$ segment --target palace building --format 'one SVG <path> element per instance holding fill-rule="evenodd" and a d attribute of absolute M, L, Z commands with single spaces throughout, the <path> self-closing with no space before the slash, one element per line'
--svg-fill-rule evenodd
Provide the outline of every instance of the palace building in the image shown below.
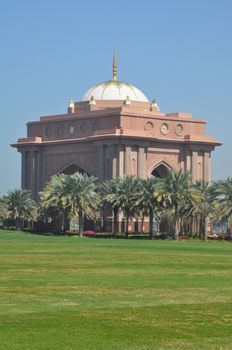
<path fill-rule="evenodd" d="M 156 100 L 150 101 L 141 90 L 128 83 L 118 80 L 117 73 L 116 55 L 114 52 L 112 79 L 91 87 L 78 102 L 71 100 L 68 107 L 67 113 L 42 117 L 37 121 L 27 123 L 27 137 L 18 139 L 17 143 L 13 145 L 21 154 L 21 185 L 23 189 L 31 190 L 34 198 L 38 201 L 38 193 L 54 174 L 64 173 L 71 174 L 79 170 L 97 178 L 99 182 L 127 174 L 131 174 L 143 178 L 153 175 L 164 177 L 170 169 L 191 171 L 193 181 L 203 179 L 209 182 L 211 178 L 211 153 L 220 143 L 212 137 L 205 135 L 206 122 L 202 119 L 194 119 L 190 113 L 164 113 L 160 111 Z"/>

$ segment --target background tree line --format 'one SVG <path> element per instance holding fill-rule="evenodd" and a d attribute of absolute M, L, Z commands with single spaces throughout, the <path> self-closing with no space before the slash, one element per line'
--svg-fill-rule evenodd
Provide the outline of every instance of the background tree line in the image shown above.
<path fill-rule="evenodd" d="M 78 172 L 72 175 L 61 174 L 53 176 L 40 194 L 40 201 L 38 205 L 32 200 L 30 191 L 17 189 L 9 191 L 5 196 L 0 197 L 0 220 L 14 220 L 17 230 L 21 230 L 26 222 L 41 221 L 52 221 L 58 223 L 58 227 L 65 233 L 71 220 L 79 220 L 79 234 L 82 238 L 84 225 L 84 218 L 95 220 L 103 213 L 113 214 L 113 235 L 118 234 L 118 214 L 122 212 L 125 219 L 125 234 L 128 238 L 129 228 L 129 221 L 133 218 L 139 219 L 143 223 L 148 217 L 150 238 L 154 238 L 154 219 L 159 223 L 165 223 L 169 235 L 176 239 L 184 232 L 190 235 L 197 235 L 207 240 L 207 220 L 212 219 L 220 221 L 227 220 L 231 232 L 232 208 L 232 177 L 209 184 L 202 181 L 192 182 L 190 173 L 181 171 L 170 171 L 166 177 L 162 179 L 152 176 L 146 179 L 141 179 L 134 176 L 128 175 L 98 184 L 97 179 Z"/>

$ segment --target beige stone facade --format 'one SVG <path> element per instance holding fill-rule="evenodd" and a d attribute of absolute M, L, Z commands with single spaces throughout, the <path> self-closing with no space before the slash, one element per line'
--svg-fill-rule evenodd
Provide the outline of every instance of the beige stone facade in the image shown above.
<path fill-rule="evenodd" d="M 145 178 L 153 174 L 164 177 L 168 169 L 183 169 L 191 172 L 193 180 L 202 179 L 209 182 L 211 178 L 211 153 L 219 143 L 213 137 L 205 135 L 205 121 L 201 119 L 193 119 L 190 114 L 182 113 L 161 113 L 148 102 L 132 101 L 128 104 L 123 100 L 97 100 L 92 103 L 88 101 L 74 103 L 70 104 L 67 114 L 56 115 L 41 117 L 39 121 L 27 123 L 27 138 L 21 138 L 14 145 L 22 155 L 22 188 L 32 190 L 33 197 L 37 199 L 38 192 L 42 190 L 46 182 L 55 174 L 62 173 L 72 173 L 79 169 L 98 178 L 99 182 L 126 174 L 130 174 Z"/>

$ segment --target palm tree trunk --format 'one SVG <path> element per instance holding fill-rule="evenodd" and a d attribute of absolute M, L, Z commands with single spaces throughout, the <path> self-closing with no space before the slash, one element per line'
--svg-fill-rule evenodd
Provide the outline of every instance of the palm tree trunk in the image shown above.
<path fill-rule="evenodd" d="M 115 237 L 117 232 L 118 232 L 118 227 L 117 223 L 118 215 L 118 208 L 116 207 L 114 207 L 113 212 L 114 217 L 113 220 L 114 220 L 113 223 L 113 237 Z"/>
<path fill-rule="evenodd" d="M 178 224 L 177 207 L 177 205 L 175 205 L 175 214 L 174 218 L 175 216 L 174 222 L 175 220 L 174 225 L 175 225 L 174 230 L 175 228 L 174 235 L 174 239 L 177 240 L 179 239 L 179 235 L 178 228 L 179 225 Z"/>
<path fill-rule="evenodd" d="M 202 227 L 202 220 L 201 216 L 199 216 L 198 223 L 198 230 L 199 238 L 202 238 L 202 232 L 203 234 Z"/>
<path fill-rule="evenodd" d="M 130 215 L 126 214 L 126 233 L 125 231 L 126 235 L 126 239 L 128 239 L 128 234 L 129 230 L 128 232 L 129 226 L 129 216 Z"/>
<path fill-rule="evenodd" d="M 196 228 L 196 224 L 197 218 L 195 217 L 193 218 L 192 227 L 193 235 L 196 236 L 197 235 Z"/>
<path fill-rule="evenodd" d="M 159 218 L 156 218 L 157 222 L 157 231 L 159 235 L 160 233 L 160 222 L 161 222 Z"/>
<path fill-rule="evenodd" d="M 188 220 L 188 231 L 191 238 L 193 235 L 193 217 L 191 216 Z"/>
<path fill-rule="evenodd" d="M 174 239 L 177 240 L 179 239 L 178 226 L 178 218 L 175 218 L 175 222 L 174 233 Z"/>
<path fill-rule="evenodd" d="M 199 236 L 198 229 L 198 217 L 197 215 L 194 221 L 194 235 L 198 237 Z"/>
<path fill-rule="evenodd" d="M 66 212 L 65 208 L 62 212 L 62 232 L 65 236 L 66 232 Z"/>
<path fill-rule="evenodd" d="M 200 237 L 204 239 L 205 235 L 205 218 L 201 216 L 200 215 L 199 222 L 199 233 Z"/>
<path fill-rule="evenodd" d="M 153 211 L 154 210 L 150 209 L 149 214 L 149 224 L 150 238 L 152 241 L 154 234 L 154 227 L 153 220 L 154 216 Z"/>
<path fill-rule="evenodd" d="M 207 242 L 208 238 L 207 239 L 208 236 L 207 231 L 207 227 L 208 219 L 206 218 L 204 218 L 204 241 Z"/>
<path fill-rule="evenodd" d="M 103 212 L 102 219 L 102 228 L 101 228 L 103 232 L 106 232 L 106 216 L 105 212 Z"/>
<path fill-rule="evenodd" d="M 189 217 L 188 220 L 188 231 L 191 238 L 192 236 L 192 221 L 193 221 L 192 217 Z"/>
<path fill-rule="evenodd" d="M 16 229 L 17 231 L 21 231 L 22 229 L 22 223 L 20 218 L 17 218 L 16 221 Z"/>
<path fill-rule="evenodd" d="M 141 221 L 141 233 L 143 233 L 144 220 L 144 216 L 143 214 Z"/>
<path fill-rule="evenodd" d="M 201 219 L 199 215 L 197 225 L 198 236 L 201 237 L 200 224 L 201 226 Z"/>
<path fill-rule="evenodd" d="M 80 208 L 79 210 L 79 237 L 82 238 L 83 236 L 83 223 L 84 219 L 82 210 Z"/>
<path fill-rule="evenodd" d="M 231 240 L 232 232 L 232 220 L 229 218 L 228 222 L 229 230 L 228 229 L 229 233 L 229 240 Z"/>

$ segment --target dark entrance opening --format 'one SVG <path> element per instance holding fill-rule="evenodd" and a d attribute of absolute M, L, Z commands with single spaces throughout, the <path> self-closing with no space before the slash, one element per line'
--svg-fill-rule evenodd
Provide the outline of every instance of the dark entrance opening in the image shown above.
<path fill-rule="evenodd" d="M 152 172 L 151 175 L 155 176 L 159 178 L 166 178 L 170 170 L 170 168 L 166 166 L 164 166 L 166 165 L 162 163 L 156 167 Z M 167 221 L 167 220 L 162 219 L 158 221 L 154 219 L 154 227 L 155 227 L 157 232 L 167 234 L 168 232 L 172 232 L 170 230 L 169 224 Z"/>
<path fill-rule="evenodd" d="M 59 172 L 60 174 L 71 175 L 76 174 L 74 173 L 78 172 L 82 174 L 85 174 L 89 176 L 89 174 L 85 171 L 79 167 L 75 164 L 72 163 L 65 168 Z M 66 225 L 67 228 L 71 231 L 75 230 L 78 231 L 79 226 L 79 222 L 78 218 L 74 220 L 67 220 Z M 83 229 L 86 230 L 95 230 L 95 221 L 90 219 L 87 219 L 85 216 L 84 221 Z"/>
<path fill-rule="evenodd" d="M 74 164 L 72 164 L 68 166 L 59 173 L 61 173 L 67 175 L 71 175 L 77 172 L 79 172 L 83 174 L 84 173 L 86 173 L 88 175 L 84 170 L 80 168 L 76 165 Z"/>
<path fill-rule="evenodd" d="M 163 164 L 161 164 L 155 168 L 152 172 L 151 175 L 155 176 L 159 178 L 165 178 L 168 174 L 170 170 L 170 169 Z"/>

